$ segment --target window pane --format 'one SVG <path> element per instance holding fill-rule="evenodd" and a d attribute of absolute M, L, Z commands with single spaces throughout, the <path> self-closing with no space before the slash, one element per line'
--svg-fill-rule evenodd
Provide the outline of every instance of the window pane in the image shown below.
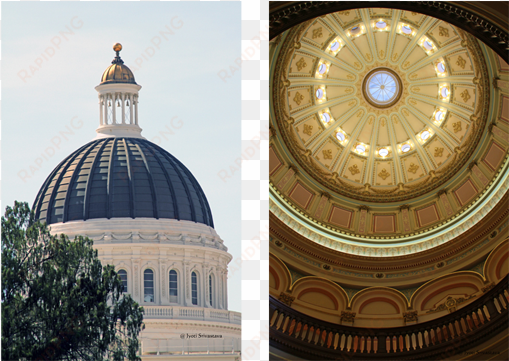
<path fill-rule="evenodd" d="M 124 293 L 128 292 L 127 289 L 127 272 L 124 270 L 119 270 L 119 272 L 118 273 L 122 282 L 123 286 L 122 292 Z"/>
<path fill-rule="evenodd" d="M 144 271 L 144 301 L 147 302 L 154 302 L 154 297 L 153 276 L 153 271 L 149 269 L 148 269 Z"/>
<path fill-rule="evenodd" d="M 169 274 L 169 289 L 170 301 L 173 302 L 177 302 L 176 296 L 178 296 L 178 291 L 177 274 L 175 270 L 171 270 Z"/>
<path fill-rule="evenodd" d="M 197 299 L 197 277 L 195 272 L 192 272 L 192 303 L 193 305 L 197 305 L 198 304 Z"/>
<path fill-rule="evenodd" d="M 212 275 L 209 275 L 209 302 L 212 307 Z"/>

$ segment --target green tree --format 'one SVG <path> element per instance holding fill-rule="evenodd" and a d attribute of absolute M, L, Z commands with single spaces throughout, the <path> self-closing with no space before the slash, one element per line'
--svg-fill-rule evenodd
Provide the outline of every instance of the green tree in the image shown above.
<path fill-rule="evenodd" d="M 92 240 L 81 237 L 71 240 L 65 235 L 56 236 L 49 233 L 46 225 L 36 221 L 27 203 L 15 202 L 14 208 L 7 207 L 2 221 L 2 360 L 105 360 L 141 360 L 137 355 L 139 344 L 138 335 L 143 326 L 143 309 L 128 295 L 122 294 L 122 282 L 111 265 L 102 266 L 92 245 Z"/>

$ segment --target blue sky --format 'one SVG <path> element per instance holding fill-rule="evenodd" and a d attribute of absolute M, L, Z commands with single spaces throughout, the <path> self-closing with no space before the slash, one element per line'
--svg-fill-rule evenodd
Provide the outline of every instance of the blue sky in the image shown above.
<path fill-rule="evenodd" d="M 14 200 L 33 202 L 40 187 L 55 166 L 69 154 L 95 137 L 99 121 L 98 98 L 94 87 L 98 85 L 102 74 L 114 58 L 113 43 L 120 42 L 123 46 L 121 57 L 134 74 L 137 83 L 141 85 L 139 107 L 139 121 L 143 136 L 167 150 L 187 166 L 201 185 L 210 203 L 216 230 L 233 255 L 228 286 L 230 310 L 241 311 L 240 295 L 241 273 L 233 263 L 241 254 L 241 193 L 240 170 L 227 180 L 220 177 L 220 171 L 235 166 L 234 160 L 241 155 L 240 71 L 225 83 L 217 73 L 232 64 L 241 53 L 241 2 L 3 2 L 2 10 L 2 207 L 13 204 Z"/>

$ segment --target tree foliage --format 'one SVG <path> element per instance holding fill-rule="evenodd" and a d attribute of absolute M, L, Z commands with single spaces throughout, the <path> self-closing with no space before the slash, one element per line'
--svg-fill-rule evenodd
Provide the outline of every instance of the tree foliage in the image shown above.
<path fill-rule="evenodd" d="M 47 226 L 36 221 L 27 203 L 15 202 L 14 208 L 7 207 L 2 221 L 2 360 L 48 360 L 140 360 L 137 354 L 139 346 L 138 335 L 143 326 L 143 309 L 128 295 L 122 294 L 122 282 L 111 265 L 102 266 L 92 245 L 92 240 L 80 236 L 71 241 L 66 235 L 55 236 L 49 233 Z"/>

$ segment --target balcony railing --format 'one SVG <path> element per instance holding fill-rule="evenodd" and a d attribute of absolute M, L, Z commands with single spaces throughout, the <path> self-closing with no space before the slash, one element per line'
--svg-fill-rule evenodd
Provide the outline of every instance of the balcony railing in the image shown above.
<path fill-rule="evenodd" d="M 241 325 L 241 313 L 232 311 L 215 309 L 190 307 L 174 306 L 144 306 L 145 313 L 144 314 L 144 318 L 149 319 L 154 318 L 177 319 L 198 320 L 216 322 L 222 322 Z"/>
<path fill-rule="evenodd" d="M 387 328 L 360 328 L 329 323 L 303 314 L 270 296 L 270 345 L 290 353 L 298 353 L 301 357 L 321 360 L 336 359 L 435 359 L 470 349 L 485 341 L 490 337 L 508 327 L 508 306 L 509 300 L 508 285 L 509 277 L 505 277 L 497 285 L 476 300 L 462 308 L 438 319 L 401 327 Z"/>

